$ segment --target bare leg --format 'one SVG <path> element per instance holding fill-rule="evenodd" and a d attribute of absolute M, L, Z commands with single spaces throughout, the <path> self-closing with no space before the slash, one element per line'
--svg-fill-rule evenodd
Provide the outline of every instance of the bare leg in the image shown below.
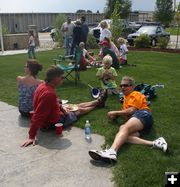
<path fill-rule="evenodd" d="M 93 100 L 95 101 L 86 102 L 78 104 L 77 105 L 78 107 L 87 108 L 85 107 L 97 106 L 99 102 L 97 101 L 99 100 Z"/>
<path fill-rule="evenodd" d="M 113 149 L 117 152 L 122 145 L 126 142 L 127 142 L 129 135 L 132 135 L 130 134 L 135 133 L 143 129 L 143 127 L 144 127 L 142 123 L 139 119 L 133 117 L 129 119 L 125 124 L 120 127 L 119 131 L 116 136 L 114 141 L 111 147 Z"/>
<path fill-rule="evenodd" d="M 129 136 L 127 140 L 128 144 L 129 143 L 141 145 L 147 145 L 152 146 L 153 144 L 153 142 L 151 141 L 145 140 L 136 136 Z"/>
<path fill-rule="evenodd" d="M 97 107 L 95 106 L 90 106 L 88 107 L 84 107 L 80 108 L 80 106 L 77 112 L 76 110 L 76 115 L 79 116 L 86 114 L 93 110 L 93 109 Z"/>

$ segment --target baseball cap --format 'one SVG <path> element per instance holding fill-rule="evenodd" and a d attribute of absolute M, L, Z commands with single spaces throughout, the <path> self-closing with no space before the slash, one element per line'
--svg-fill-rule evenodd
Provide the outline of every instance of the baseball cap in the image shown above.
<path fill-rule="evenodd" d="M 99 45 L 109 45 L 108 41 L 104 40 L 100 42 L 99 41 Z"/>

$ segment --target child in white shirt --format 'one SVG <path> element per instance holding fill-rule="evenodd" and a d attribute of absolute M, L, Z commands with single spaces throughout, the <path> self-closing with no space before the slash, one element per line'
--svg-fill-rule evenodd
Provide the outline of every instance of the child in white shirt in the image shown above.
<path fill-rule="evenodd" d="M 127 64 L 127 55 L 128 51 L 127 47 L 125 43 L 125 40 L 122 38 L 118 38 L 117 42 L 118 42 L 119 45 L 120 43 L 120 55 L 119 62 L 120 60 L 120 65 L 124 65 Z"/>

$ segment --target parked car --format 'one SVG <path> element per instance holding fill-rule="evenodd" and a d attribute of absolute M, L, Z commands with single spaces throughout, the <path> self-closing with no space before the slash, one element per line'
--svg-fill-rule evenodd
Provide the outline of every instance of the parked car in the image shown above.
<path fill-rule="evenodd" d="M 123 36 L 125 38 L 127 38 L 128 34 L 132 33 L 133 32 L 132 28 L 131 28 L 126 20 L 122 19 L 121 20 L 120 18 L 119 23 L 122 28 Z M 97 27 L 91 29 L 90 32 L 92 34 L 93 34 L 97 41 L 98 43 L 100 36 L 101 29 L 100 24 L 100 22 Z M 112 23 L 112 19 L 105 19 L 102 21 L 106 21 L 108 25 L 109 29 L 111 27 Z"/>
<path fill-rule="evenodd" d="M 150 26 L 154 25 L 155 26 L 161 26 L 165 27 L 159 22 L 145 21 L 140 22 L 142 21 L 138 21 L 136 22 L 129 22 L 130 28 L 131 26 L 133 30 L 136 31 L 142 26 Z"/>
<path fill-rule="evenodd" d="M 49 26 L 45 28 L 43 28 L 38 32 L 52 32 L 50 31 L 54 28 L 51 26 Z"/>
<path fill-rule="evenodd" d="M 130 34 L 129 34 L 127 38 L 129 45 L 134 45 L 134 39 L 138 37 L 143 34 L 148 34 L 146 35 L 150 36 L 151 41 L 151 45 L 153 46 L 157 46 L 156 45 L 158 41 L 158 37 L 163 37 L 170 38 L 170 34 L 165 31 L 163 27 L 159 25 L 160 26 L 154 25 L 150 25 L 146 26 L 142 26 L 139 28 L 137 32 Z"/>

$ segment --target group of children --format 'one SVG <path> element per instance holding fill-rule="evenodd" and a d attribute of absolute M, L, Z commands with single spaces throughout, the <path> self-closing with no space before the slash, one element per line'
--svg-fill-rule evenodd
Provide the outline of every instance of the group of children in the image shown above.
<path fill-rule="evenodd" d="M 118 38 L 117 42 L 119 46 L 119 50 L 116 46 L 110 39 L 110 38 L 105 37 L 100 43 L 99 41 L 99 48 L 100 48 L 98 56 L 101 59 L 105 56 L 108 55 L 112 56 L 113 62 L 112 66 L 116 69 L 117 69 L 123 65 L 127 64 L 127 56 L 128 50 L 125 41 L 126 40 L 122 38 Z M 94 54 L 87 51 L 87 50 L 85 47 L 85 46 L 84 42 L 80 42 L 79 46 L 82 51 L 82 53 L 81 66 L 85 68 L 81 70 L 87 69 L 86 68 L 86 66 L 98 66 L 96 67 L 102 66 L 102 60 L 97 60 L 94 56 Z"/>
<path fill-rule="evenodd" d="M 109 38 L 105 37 L 99 44 L 100 50 L 98 56 L 102 59 L 101 61 L 97 61 L 93 54 L 92 54 L 85 49 L 85 44 L 82 42 L 80 42 L 79 46 L 82 52 L 82 54 L 80 62 L 80 70 L 85 70 L 89 66 L 94 66 L 99 67 L 97 72 L 96 75 L 100 81 L 101 82 L 101 86 L 103 89 L 107 89 L 109 94 L 118 94 L 117 87 L 115 80 L 117 76 L 117 74 L 116 70 L 126 64 L 127 64 L 127 55 L 128 51 L 127 47 L 123 38 L 118 38 L 117 43 L 120 45 L 119 50 L 116 46 Z"/>

